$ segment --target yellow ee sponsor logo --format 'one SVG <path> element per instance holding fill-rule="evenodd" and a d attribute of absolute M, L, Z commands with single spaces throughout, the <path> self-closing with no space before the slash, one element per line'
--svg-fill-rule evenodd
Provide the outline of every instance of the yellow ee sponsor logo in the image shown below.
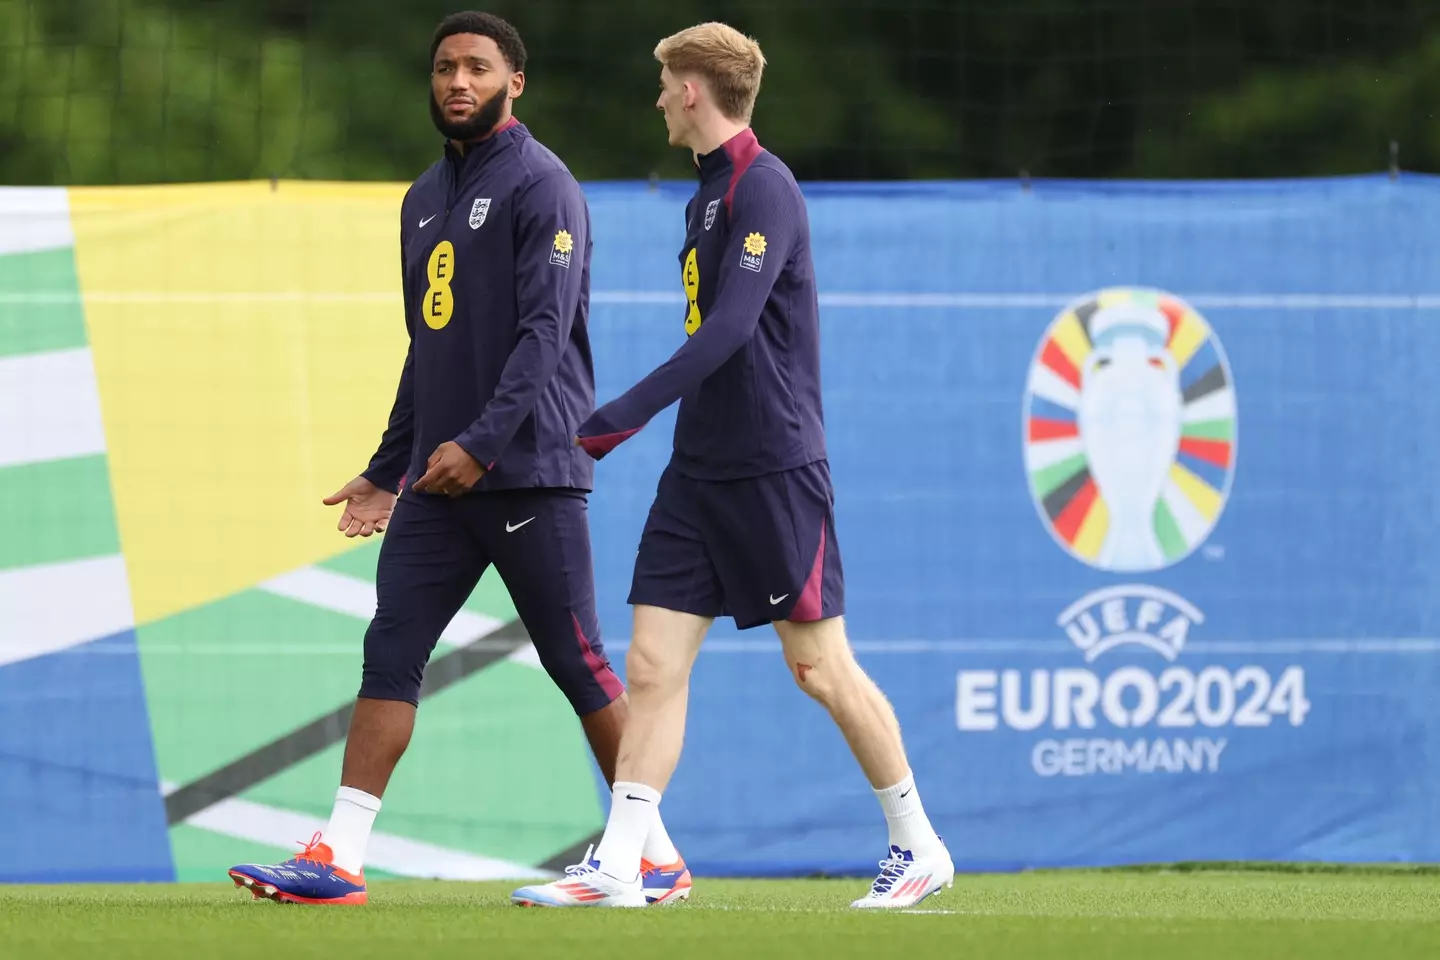
<path fill-rule="evenodd" d="M 455 252 L 451 241 L 442 240 L 431 252 L 427 265 L 427 276 L 430 282 L 422 301 L 422 313 L 426 325 L 435 330 L 443 329 L 449 322 L 454 312 L 454 298 L 450 284 L 455 272 Z"/>
<path fill-rule="evenodd" d="M 687 253 L 682 273 L 682 280 L 685 290 L 688 304 L 688 308 L 685 322 L 685 329 L 688 335 L 692 335 L 700 328 L 702 321 L 700 310 L 698 306 L 699 278 L 696 249 L 692 247 Z"/>

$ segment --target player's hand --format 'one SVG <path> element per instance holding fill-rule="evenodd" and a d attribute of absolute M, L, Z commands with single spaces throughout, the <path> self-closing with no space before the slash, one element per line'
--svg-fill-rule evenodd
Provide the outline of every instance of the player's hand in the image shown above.
<path fill-rule="evenodd" d="M 454 497 L 468 492 L 485 474 L 484 468 L 466 451 L 454 441 L 448 441 L 438 446 L 428 459 L 426 472 L 411 487 L 417 492 L 442 494 Z"/>
<path fill-rule="evenodd" d="M 608 409 L 603 407 L 593 412 L 579 427 L 574 442 L 594 460 L 601 460 L 621 442 L 636 432 L 632 430 L 628 431 L 620 431 L 612 424 L 606 415 Z"/>
<path fill-rule="evenodd" d="M 348 537 L 362 536 L 367 537 L 376 532 L 383 532 L 393 512 L 397 495 L 379 488 L 363 477 L 357 477 L 340 490 L 323 500 L 324 505 L 331 506 L 342 503 L 346 505 L 339 522 L 336 527 Z"/>

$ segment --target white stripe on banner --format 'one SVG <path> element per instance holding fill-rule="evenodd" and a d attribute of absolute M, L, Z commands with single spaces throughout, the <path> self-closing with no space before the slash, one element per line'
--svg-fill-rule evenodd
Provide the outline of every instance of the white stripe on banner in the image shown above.
<path fill-rule="evenodd" d="M 244 292 L 203 291 L 183 292 L 168 291 L 132 292 L 96 292 L 76 293 L 53 291 L 21 293 L 0 293 L 0 304 L 35 305 L 71 304 L 75 303 L 128 305 L 201 304 L 247 303 L 264 304 L 302 302 L 307 303 L 400 303 L 398 292 L 317 292 L 295 291 L 268 292 L 264 291 Z"/>
<path fill-rule="evenodd" d="M 1440 638 L 1326 638 L 1322 639 L 1279 639 L 1271 641 L 1190 641 L 1182 648 L 1182 653 L 1237 653 L 1254 654 L 1277 653 L 1404 654 L 1440 652 Z M 949 653 L 1023 652 L 1058 654 L 1076 651 L 1064 639 L 987 639 L 913 640 L 896 639 L 892 640 L 852 641 L 851 646 L 857 654 L 902 655 Z M 715 639 L 705 641 L 701 653 L 779 655 L 780 647 L 778 639 L 770 640 Z M 604 642 L 607 652 L 628 650 L 629 638 Z"/>
<path fill-rule="evenodd" d="M 1234 391 L 1227 389 L 1213 393 L 1185 406 L 1182 415 L 1182 423 L 1199 423 L 1217 419 L 1234 418 L 1236 412 Z"/>
<path fill-rule="evenodd" d="M 308 292 L 304 291 L 242 291 L 220 292 L 193 291 L 87 292 L 82 294 L 57 292 L 0 293 L 0 304 L 56 304 L 81 302 L 99 304 L 179 304 L 370 303 L 399 304 L 399 292 L 365 291 Z M 1081 294 L 1007 293 L 966 293 L 954 292 L 914 293 L 897 291 L 870 293 L 843 292 L 820 294 L 820 305 L 829 308 L 975 309 L 1059 309 L 1075 301 Z M 1197 309 L 1314 310 L 1440 310 L 1440 294 L 1302 294 L 1184 294 L 1184 299 Z M 683 305 L 685 301 L 681 292 L 638 290 L 592 291 L 592 305 L 661 306 Z"/>
<path fill-rule="evenodd" d="M 74 239 L 68 204 L 68 190 L 63 187 L 0 187 L 0 255 L 73 247 Z"/>
<path fill-rule="evenodd" d="M 1184 300 L 1197 309 L 1227 308 L 1232 309 L 1291 310 L 1342 309 L 1363 310 L 1386 309 L 1440 309 L 1440 295 L 1322 294 L 1182 294 Z M 1013 293 L 889 293 L 838 293 L 819 296 L 821 305 L 833 307 L 973 309 L 1060 309 L 1074 302 L 1081 294 L 1068 295 Z M 673 300 L 684 302 L 678 295 Z"/>
<path fill-rule="evenodd" d="M 0 467 L 103 453 L 106 448 L 100 402 L 91 353 L 88 347 L 0 358 Z"/>
<path fill-rule="evenodd" d="M 373 582 L 317 567 L 304 567 L 260 583 L 258 588 L 267 592 L 334 612 L 368 621 L 373 617 L 377 604 L 377 593 Z M 442 632 L 439 643 L 452 647 L 478 646 L 484 638 L 504 625 L 503 620 L 461 609 Z M 540 669 L 541 665 L 532 643 L 526 643 L 506 659 Z M 306 647 L 307 652 L 317 652 L 316 648 Z"/>
<path fill-rule="evenodd" d="M 258 585 L 262 590 L 327 610 L 369 621 L 376 611 L 377 595 L 374 583 L 317 567 L 304 567 L 273 578 Z M 503 626 L 503 621 L 461 609 L 441 634 L 440 643 L 455 647 L 469 645 Z"/>
<path fill-rule="evenodd" d="M 1419 654 L 1440 653 L 1440 638 L 1360 638 L 1352 639 L 1279 639 L 1271 641 L 1188 641 L 1181 653 L 1287 654 L 1292 653 L 1368 654 Z M 1063 639 L 1045 639 L 884 640 L 852 641 L 851 647 L 859 654 L 910 656 L 940 653 L 971 653 L 1016 652 L 1050 654 L 1076 653 Z M 267 658 L 353 652 L 353 645 L 295 645 L 255 643 L 239 647 L 193 648 L 181 644 L 146 644 L 146 657 L 169 655 L 192 657 L 214 656 Z M 779 640 L 710 639 L 701 646 L 701 654 L 779 656 Z M 85 649 L 86 655 L 133 654 L 131 645 L 94 644 Z M 539 667 L 533 646 L 527 645 L 506 659 Z M 510 650 L 512 643 L 481 639 L 465 646 L 477 650 Z M 612 661 L 630 646 L 629 638 L 606 640 L 604 646 Z"/>
<path fill-rule="evenodd" d="M 1036 363 L 1030 370 L 1027 387 L 1030 391 L 1043 399 L 1069 410 L 1077 410 L 1080 405 L 1080 392 L 1047 365 L 1042 363 Z"/>
<path fill-rule="evenodd" d="M 366 867 L 407 877 L 448 880 L 520 880 L 553 878 L 555 874 L 519 863 L 485 857 L 381 832 L 372 832 L 366 846 Z M 283 849 L 294 847 L 299 842 L 306 842 L 317 832 L 327 828 L 327 820 L 241 799 L 231 798 L 222 801 L 188 818 L 184 823 L 219 834 Z M 162 785 L 163 792 L 168 793 L 174 786 Z"/>
<path fill-rule="evenodd" d="M 124 558 L 117 555 L 58 563 L 45 564 L 0 571 L 0 666 L 60 651 L 133 628 L 134 616 Z M 134 655 L 134 644 L 126 642 L 106 651 Z"/>

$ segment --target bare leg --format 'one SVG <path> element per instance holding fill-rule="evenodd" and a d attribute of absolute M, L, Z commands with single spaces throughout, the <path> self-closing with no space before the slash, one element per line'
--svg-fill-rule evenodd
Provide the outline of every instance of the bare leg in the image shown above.
<path fill-rule="evenodd" d="M 360 698 L 356 703 L 348 733 L 342 768 L 341 784 L 378 798 L 382 797 L 394 770 L 410 741 L 415 723 L 416 707 L 408 702 Z"/>
<path fill-rule="evenodd" d="M 634 630 L 627 658 L 627 685 L 630 699 L 629 714 L 621 740 L 615 780 L 643 784 L 663 793 L 678 763 L 683 744 L 688 702 L 690 673 L 711 619 L 654 607 L 636 605 L 634 612 Z"/>
<path fill-rule="evenodd" d="M 888 700 L 855 660 L 840 617 L 805 623 L 776 622 L 789 668 L 798 685 L 827 710 L 840 729 L 875 793 L 887 821 L 890 851 L 869 894 L 851 905 L 870 909 L 911 906 L 953 881 L 953 862 L 926 815 L 906 757 L 897 718 Z"/>
<path fill-rule="evenodd" d="M 840 729 L 872 787 L 879 790 L 901 782 L 910 773 L 897 718 L 888 700 L 855 660 L 846 636 L 842 619 L 837 617 L 808 623 L 776 622 L 775 627 L 780 636 L 788 666 L 799 687 L 827 710 Z"/>
<path fill-rule="evenodd" d="M 828 711 L 840 729 L 874 790 L 887 822 L 890 851 L 868 895 L 852 903 L 852 907 L 883 908 L 911 906 L 953 881 L 954 864 L 926 815 L 905 754 L 898 721 L 888 700 L 855 660 L 840 617 L 805 623 L 776 622 L 788 664 L 798 685 Z"/>
<path fill-rule="evenodd" d="M 627 660 L 627 683 L 630 705 L 621 742 L 607 827 L 594 855 L 604 871 L 623 881 L 638 875 L 647 838 L 661 825 L 658 808 L 662 794 L 676 768 L 683 745 L 691 668 L 711 621 L 707 618 L 638 604 L 634 610 L 634 628 Z"/>
<path fill-rule="evenodd" d="M 622 735 L 629 713 L 628 692 L 604 708 L 582 717 L 581 722 L 598 765 L 608 785 L 613 787 L 616 777 L 616 766 Z M 679 855 L 658 815 L 653 821 L 645 839 L 642 856 L 652 867 L 664 867 L 673 864 Z"/>
<path fill-rule="evenodd" d="M 342 785 L 363 791 L 376 797 L 381 797 L 412 736 L 417 708 L 404 701 L 362 699 L 358 699 L 348 734 L 342 770 Z M 607 783 L 614 783 L 616 759 L 627 712 L 627 697 L 623 695 L 606 707 L 580 718 L 582 726 Z"/>
<path fill-rule="evenodd" d="M 581 723 L 595 759 L 608 785 L 613 785 L 616 773 L 616 764 L 623 732 L 628 714 L 628 694 L 623 694 L 605 707 L 581 717 Z"/>

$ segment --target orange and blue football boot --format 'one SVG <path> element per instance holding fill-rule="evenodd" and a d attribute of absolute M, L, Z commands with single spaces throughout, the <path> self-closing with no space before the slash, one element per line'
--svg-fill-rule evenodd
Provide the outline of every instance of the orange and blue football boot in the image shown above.
<path fill-rule="evenodd" d="M 300 854 L 278 865 L 243 864 L 231 868 L 228 873 L 237 887 L 249 889 L 255 899 L 269 899 L 276 902 L 315 905 L 358 905 L 367 903 L 367 890 L 363 872 L 353 874 L 334 866 L 331 848 L 321 841 L 321 833 L 316 832 Z"/>
<path fill-rule="evenodd" d="M 683 859 L 677 854 L 677 859 L 674 863 L 666 865 L 657 865 L 641 859 L 641 879 L 643 892 L 648 905 L 656 906 L 676 903 L 689 897 L 693 883 L 692 877 Z"/>

